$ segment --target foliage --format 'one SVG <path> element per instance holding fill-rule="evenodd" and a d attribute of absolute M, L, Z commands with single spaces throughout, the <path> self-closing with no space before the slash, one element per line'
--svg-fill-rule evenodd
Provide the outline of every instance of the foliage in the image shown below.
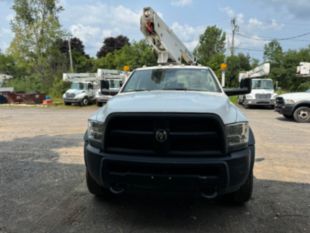
<path fill-rule="evenodd" d="M 300 64 L 298 63 L 302 61 L 306 62 L 310 62 L 310 47 L 299 50 L 288 50 L 287 52 L 283 52 L 280 43 L 274 40 L 265 45 L 264 53 L 264 57 L 266 61 L 270 61 L 271 65 L 271 69 L 269 77 L 275 81 L 283 89 L 289 91 L 302 91 L 306 90 L 309 86 L 309 81 L 305 80 L 304 78 L 296 77 L 296 67 Z"/>
<path fill-rule="evenodd" d="M 108 54 L 120 49 L 126 45 L 130 45 L 129 40 L 126 36 L 120 35 L 116 37 L 109 37 L 105 39 L 104 38 L 103 45 L 97 53 L 97 57 L 99 58 L 104 57 Z"/>
<path fill-rule="evenodd" d="M 57 15 L 63 9 L 57 6 L 57 0 L 15 0 L 13 4 L 13 9 L 15 12 L 15 16 L 11 23 L 13 33 L 15 34 L 9 48 L 9 54 L 14 58 L 17 67 L 22 67 L 24 70 L 24 75 L 11 82 L 15 85 L 16 89 L 23 88 L 26 90 L 31 89 L 43 92 L 48 93 L 53 84 L 55 78 L 62 73 L 64 69 L 63 60 L 66 58 L 59 52 L 55 46 L 56 41 L 63 36 Z M 15 83 L 19 80 L 19 84 Z"/>
<path fill-rule="evenodd" d="M 131 70 L 140 67 L 144 65 L 149 66 L 156 65 L 157 60 L 156 56 L 152 50 L 152 48 L 143 41 L 138 41 L 140 42 L 135 42 L 131 45 L 126 45 L 121 49 L 108 54 L 104 57 L 98 58 L 95 62 L 95 66 L 96 68 L 119 69 L 123 69 L 124 66 L 127 65 L 129 66 Z"/>
<path fill-rule="evenodd" d="M 225 47 L 226 33 L 224 32 L 220 29 L 215 26 L 208 26 L 205 31 L 200 37 L 199 41 L 199 45 L 195 48 L 194 53 L 194 54 L 197 58 L 199 63 L 207 66 L 214 56 L 219 56 L 223 55 L 225 51 Z"/>
<path fill-rule="evenodd" d="M 80 73 L 85 72 L 91 72 L 94 70 L 93 67 L 93 60 L 89 55 L 85 53 L 84 46 L 83 42 L 78 38 L 75 37 L 70 40 L 71 42 L 71 51 L 73 63 L 73 68 L 74 72 Z M 68 40 L 58 39 L 56 42 L 56 46 L 57 46 L 59 50 L 65 57 L 66 70 L 70 70 L 69 57 L 69 47 Z"/>

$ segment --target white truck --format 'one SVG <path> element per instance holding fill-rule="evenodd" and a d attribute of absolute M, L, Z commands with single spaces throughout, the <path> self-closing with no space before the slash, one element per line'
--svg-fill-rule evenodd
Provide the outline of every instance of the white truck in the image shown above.
<path fill-rule="evenodd" d="M 275 109 L 278 113 L 282 114 L 285 118 L 292 119 L 296 121 L 301 123 L 310 122 L 310 89 L 309 89 L 304 92 L 287 93 L 285 94 L 280 95 L 276 98 L 276 102 Z M 300 62 L 300 64 L 297 68 L 296 76 L 302 78 L 310 78 L 310 63 L 308 62 Z"/>
<path fill-rule="evenodd" d="M 99 87 L 96 93 L 96 100 L 97 106 L 101 107 L 102 106 L 108 102 L 111 98 L 117 94 L 125 81 L 129 73 L 117 70 L 110 70 L 98 69 L 98 73 L 97 71 L 98 77 L 100 77 L 101 78 Z M 105 81 L 108 82 L 108 88 L 106 89 L 104 84 L 103 84 Z"/>
<path fill-rule="evenodd" d="M 64 104 L 66 105 L 77 104 L 84 106 L 88 105 L 91 103 L 95 102 L 96 95 L 96 91 L 98 88 L 98 81 L 99 81 L 97 76 L 96 73 L 64 73 L 63 76 L 63 80 L 71 83 L 70 89 L 67 90 L 63 95 Z"/>
<path fill-rule="evenodd" d="M 246 80 L 241 83 L 241 87 L 236 89 L 223 89 L 220 84 L 214 72 L 208 67 L 194 65 L 195 60 L 178 38 L 160 18 L 152 8 L 148 7 L 143 10 L 141 18 L 141 30 L 147 39 L 159 55 L 159 66 L 138 68 L 131 73 L 118 94 L 89 118 L 87 130 L 84 137 L 84 154 L 86 169 L 86 181 L 89 192 L 103 198 L 141 190 L 185 193 L 200 194 L 203 198 L 211 199 L 221 196 L 235 203 L 240 204 L 247 202 L 251 198 L 253 186 L 253 169 L 255 158 L 255 142 L 253 133 L 246 118 L 238 108 L 230 102 L 228 95 L 239 95 L 249 93 L 251 88 L 250 83 Z M 104 87 L 108 89 L 108 82 L 104 82 Z"/>
<path fill-rule="evenodd" d="M 249 79 L 252 87 L 251 92 L 245 95 L 240 95 L 238 98 L 238 103 L 246 107 L 255 106 L 261 106 L 274 107 L 276 95 L 274 85 L 272 79 L 267 78 L 270 72 L 270 63 L 266 63 L 257 67 L 252 70 L 245 72 L 240 72 L 239 77 L 239 81 L 243 83 L 243 80 Z"/>

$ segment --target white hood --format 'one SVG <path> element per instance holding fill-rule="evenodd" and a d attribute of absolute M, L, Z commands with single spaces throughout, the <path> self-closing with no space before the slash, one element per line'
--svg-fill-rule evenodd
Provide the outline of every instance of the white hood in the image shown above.
<path fill-rule="evenodd" d="M 298 101 L 310 101 L 310 93 L 308 92 L 297 92 L 295 93 L 289 93 L 280 95 L 281 98 L 282 96 L 285 100 L 289 99 L 293 100 L 297 102 Z"/>
<path fill-rule="evenodd" d="M 224 124 L 228 124 L 243 121 L 247 121 L 244 115 L 232 104 L 230 102 L 227 96 L 223 93 L 196 92 L 194 91 L 148 91 L 144 92 L 124 93 L 119 94 L 112 99 L 92 117 L 99 121 L 104 121 L 106 116 L 112 113 L 119 112 L 162 112 L 185 113 L 210 113 L 217 114 L 223 120 Z"/>

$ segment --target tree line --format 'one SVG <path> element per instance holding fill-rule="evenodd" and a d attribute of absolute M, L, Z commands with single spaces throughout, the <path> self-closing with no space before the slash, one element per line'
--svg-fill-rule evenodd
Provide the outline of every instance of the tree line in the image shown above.
<path fill-rule="evenodd" d="M 62 29 L 58 17 L 60 12 L 64 10 L 59 4 L 57 0 L 15 0 L 12 7 L 16 14 L 11 23 L 11 27 L 14 37 L 5 53 L 0 53 L 0 73 L 10 74 L 14 77 L 5 84 L 9 86 L 13 86 L 16 91 L 39 92 L 46 93 L 55 97 L 60 97 L 67 87 L 62 80 L 62 73 L 70 72 L 69 51 L 70 42 L 74 67 L 74 72 L 96 72 L 97 68 L 122 69 L 126 64 L 131 70 L 144 65 L 149 66 L 156 65 L 157 57 L 153 50 L 144 40 L 131 42 L 128 37 L 121 35 L 114 37 L 108 37 L 103 40 L 102 47 L 98 50 L 96 58 L 89 56 L 86 52 L 82 41 L 77 37 L 70 38 L 68 32 Z M 225 56 L 225 47 L 226 35 L 224 31 L 216 26 L 208 26 L 199 39 L 199 43 L 193 52 L 197 59 L 198 63 L 211 67 L 219 77 L 220 73 L 220 64 L 226 61 L 228 67 L 226 74 L 228 86 L 238 86 L 238 75 L 240 71 L 247 71 L 260 64 L 257 59 L 251 58 L 249 54 L 240 53 L 234 56 Z M 305 49 L 284 51 L 278 41 L 274 40 L 264 46 L 264 61 L 271 62 L 271 78 L 279 83 L 282 88 L 289 91 L 302 90 L 310 87 L 310 82 L 295 77 L 296 67 L 300 61 L 310 61 L 310 45 Z"/>

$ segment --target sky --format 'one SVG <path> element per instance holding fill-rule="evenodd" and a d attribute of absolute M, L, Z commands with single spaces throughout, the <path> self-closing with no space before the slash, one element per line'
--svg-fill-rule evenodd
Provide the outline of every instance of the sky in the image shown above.
<path fill-rule="evenodd" d="M 284 50 L 305 48 L 310 44 L 310 0 L 204 0 L 109 0 L 60 0 L 59 4 L 65 9 L 59 15 L 60 22 L 64 30 L 79 38 L 83 41 L 87 53 L 94 57 L 102 45 L 104 38 L 121 34 L 126 36 L 132 41 L 137 41 L 143 38 L 139 25 L 139 20 L 143 7 L 150 6 L 157 12 L 191 51 L 197 46 L 200 34 L 209 26 L 215 25 L 225 31 L 227 35 L 227 47 L 231 47 L 231 18 L 236 17 L 239 30 L 235 38 L 236 52 L 243 52 L 262 61 L 264 45 L 274 38 L 279 39 Z M 10 28 L 10 22 L 14 16 L 12 8 L 13 0 L 0 0 L 0 48 L 2 52 L 6 51 L 14 35 Z"/>

